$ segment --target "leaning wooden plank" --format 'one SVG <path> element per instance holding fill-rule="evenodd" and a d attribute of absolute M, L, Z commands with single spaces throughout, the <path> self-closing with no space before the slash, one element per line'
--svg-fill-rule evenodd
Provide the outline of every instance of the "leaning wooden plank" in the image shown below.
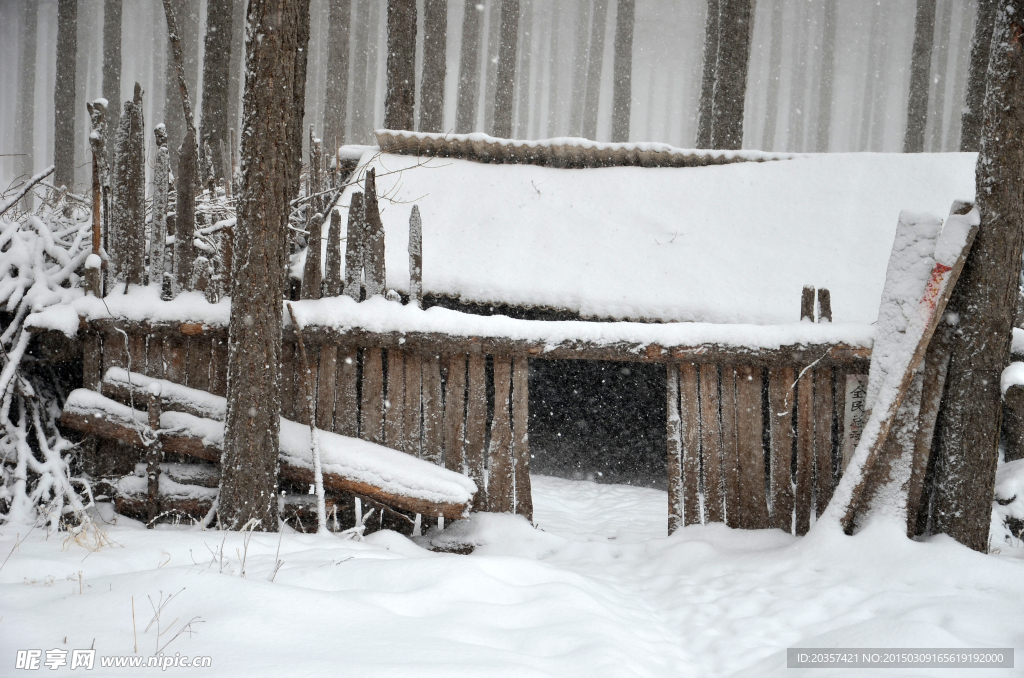
<path fill-rule="evenodd" d="M 740 516 L 740 474 L 737 420 L 736 383 L 736 368 L 731 365 L 721 365 L 721 405 L 723 464 L 723 484 L 725 492 L 726 524 L 734 528 L 741 527 Z"/>
<path fill-rule="evenodd" d="M 692 363 L 683 363 L 679 365 L 680 379 L 680 401 L 681 429 L 683 444 L 682 478 L 683 484 L 683 516 L 685 525 L 699 524 L 703 522 L 701 511 L 699 494 L 700 480 L 700 416 L 698 387 L 698 367 Z"/>
<path fill-rule="evenodd" d="M 364 441 L 327 432 L 320 432 L 320 447 L 324 472 L 324 486 L 329 489 L 360 494 L 383 504 L 407 511 L 454 520 L 467 515 L 476 487 L 469 478 L 394 450 Z M 87 389 L 78 389 L 69 395 L 61 420 L 61 424 L 86 432 L 135 445 L 141 444 L 142 437 L 152 438 L 158 435 L 148 425 L 146 413 L 132 409 Z M 160 420 L 160 437 L 165 450 L 213 461 L 220 461 L 224 423 L 179 412 L 162 412 Z M 299 482 L 311 482 L 313 477 L 309 427 L 283 418 L 281 424 L 281 476 Z"/>
<path fill-rule="evenodd" d="M 512 448 L 512 434 L 510 416 L 511 376 L 511 358 L 496 355 L 493 359 L 494 369 L 494 387 L 495 397 L 494 414 L 491 426 L 491 439 L 488 453 L 489 465 L 488 493 L 489 511 L 497 513 L 511 513 L 514 509 L 514 492 Z"/>
<path fill-rule="evenodd" d="M 465 435 L 466 363 L 466 354 L 454 354 L 448 357 L 448 376 L 446 388 L 443 420 L 445 468 L 460 473 L 464 471 L 465 459 L 464 439 Z"/>
<path fill-rule="evenodd" d="M 701 463 L 703 472 L 704 500 L 704 508 L 707 522 L 724 522 L 724 496 L 722 464 L 722 428 L 720 418 L 720 407 L 718 366 L 713 364 L 700 365 Z"/>
<path fill-rule="evenodd" d="M 378 444 L 382 442 L 384 388 L 382 354 L 381 349 L 377 348 L 363 349 L 363 360 L 361 401 L 360 410 L 360 438 Z"/>
<path fill-rule="evenodd" d="M 812 508 L 813 492 L 814 440 L 815 425 L 814 414 L 814 374 L 812 370 L 805 368 L 799 378 L 796 390 L 797 410 L 796 455 L 795 514 L 795 529 L 797 536 L 806 534 L 810 526 L 810 517 Z"/>
<path fill-rule="evenodd" d="M 792 425 L 794 401 L 792 387 L 796 377 L 795 371 L 791 368 L 779 368 L 769 370 L 769 414 L 771 465 L 771 497 L 772 501 L 771 526 L 791 533 L 794 504 L 792 477 L 793 429 Z"/>
<path fill-rule="evenodd" d="M 747 365 L 741 365 L 736 368 L 737 435 L 740 487 L 740 526 L 746 529 L 764 529 L 770 526 L 766 493 L 765 456 L 763 442 L 762 387 L 762 372 L 760 368 Z"/>
<path fill-rule="evenodd" d="M 814 395 L 813 400 L 814 435 L 814 480 L 816 499 L 816 517 L 820 517 L 831 498 L 834 486 L 832 430 L 834 415 L 832 372 L 831 368 L 815 368 L 813 382 Z"/>
<path fill-rule="evenodd" d="M 468 368 L 466 443 L 465 449 L 467 474 L 476 484 L 478 488 L 473 507 L 473 511 L 486 511 L 488 494 L 485 482 L 485 452 L 487 419 L 486 358 L 482 355 L 472 353 L 469 357 Z"/>
<path fill-rule="evenodd" d="M 672 534 L 683 525 L 682 449 L 682 440 L 679 395 L 679 369 L 676 364 L 671 363 L 666 366 L 667 371 L 666 384 L 666 406 L 667 410 L 666 427 L 668 484 L 668 533 Z"/>
<path fill-rule="evenodd" d="M 528 412 L 528 358 L 518 357 L 514 359 L 512 377 L 512 417 L 513 453 L 515 472 L 515 512 L 527 518 L 532 524 L 533 518 L 533 510 L 532 491 L 529 467 Z"/>
<path fill-rule="evenodd" d="M 852 533 L 859 515 L 869 508 L 863 505 L 862 498 L 868 489 L 868 478 L 873 483 L 887 483 L 891 479 L 868 473 L 876 464 L 904 399 L 914 380 L 964 264 L 980 223 L 980 215 L 975 207 L 966 215 L 952 215 L 947 219 L 934 248 L 934 264 L 920 299 L 907 309 L 907 325 L 902 337 L 890 337 L 894 344 L 888 355 L 888 369 L 876 376 L 882 383 L 873 388 L 869 379 L 869 399 L 872 409 L 860 441 L 845 475 L 837 488 L 827 513 L 831 520 L 839 523 L 845 532 Z M 877 338 L 872 358 L 874 364 L 880 338 L 884 344 L 886 336 Z M 888 328 L 878 328 L 880 333 Z"/>

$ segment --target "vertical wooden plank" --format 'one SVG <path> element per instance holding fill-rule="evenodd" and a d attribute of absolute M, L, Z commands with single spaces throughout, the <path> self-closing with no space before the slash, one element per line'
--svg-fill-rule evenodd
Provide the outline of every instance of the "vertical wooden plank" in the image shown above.
<path fill-rule="evenodd" d="M 163 342 L 162 338 L 154 334 L 150 334 L 147 338 L 147 343 L 146 347 L 147 351 L 146 369 L 145 374 L 150 377 L 157 378 L 164 378 Z"/>
<path fill-rule="evenodd" d="M 87 329 L 83 334 L 83 387 L 90 390 L 101 391 L 102 371 L 103 364 L 102 357 L 102 341 L 99 333 L 91 329 Z"/>
<path fill-rule="evenodd" d="M 721 401 L 720 405 L 722 428 L 722 455 L 723 485 L 725 494 L 726 524 L 736 529 L 741 526 L 740 501 L 740 482 L 739 469 L 736 391 L 736 368 L 731 365 L 721 365 Z"/>
<path fill-rule="evenodd" d="M 485 451 L 487 407 L 485 357 L 479 354 L 470 354 L 468 364 L 466 444 L 465 450 L 467 472 L 470 478 L 476 483 L 478 490 L 473 502 L 473 511 L 486 511 L 488 504 L 487 499 L 488 495 L 485 480 Z"/>
<path fill-rule="evenodd" d="M 529 472 L 528 403 L 528 357 L 516 357 L 513 364 L 512 381 L 512 418 L 513 450 L 515 485 L 515 512 L 533 522 L 533 507 L 531 482 Z"/>
<path fill-rule="evenodd" d="M 102 331 L 102 367 L 101 378 L 104 373 L 112 367 L 119 367 L 127 369 L 127 350 L 125 336 L 119 332 L 111 329 Z"/>
<path fill-rule="evenodd" d="M 170 333 L 163 339 L 163 359 L 165 374 L 165 379 L 177 384 L 184 385 L 186 380 L 186 369 L 187 345 L 185 337 L 176 333 Z"/>
<path fill-rule="evenodd" d="M 128 357 L 131 371 L 142 374 L 146 373 L 147 356 L 146 345 L 146 335 L 140 332 L 129 334 L 129 348 Z"/>
<path fill-rule="evenodd" d="M 384 391 L 382 353 L 380 348 L 363 348 L 363 359 L 361 405 L 360 438 L 379 444 L 383 442 L 382 432 Z"/>
<path fill-rule="evenodd" d="M 842 476 L 845 466 L 842 459 L 844 444 L 846 437 L 845 419 L 847 371 L 843 369 L 834 369 L 833 389 L 834 401 L 833 410 L 837 431 L 835 440 L 837 445 L 833 452 L 834 484 L 838 483 L 838 479 Z"/>
<path fill-rule="evenodd" d="M 814 323 L 815 305 L 815 288 L 812 286 L 804 286 L 802 290 L 801 301 L 801 321 L 806 320 Z"/>
<path fill-rule="evenodd" d="M 212 357 L 210 369 L 210 392 L 218 396 L 225 397 L 227 393 L 228 343 L 226 335 L 219 335 L 212 338 Z"/>
<path fill-rule="evenodd" d="M 316 376 L 317 382 L 316 421 L 317 428 L 327 431 L 332 431 L 334 427 L 334 417 L 337 365 L 337 345 L 325 345 L 320 347 Z"/>
<path fill-rule="evenodd" d="M 701 463 L 704 485 L 704 509 L 707 522 L 723 522 L 725 514 L 722 463 L 722 427 L 720 419 L 720 400 L 718 366 L 714 364 L 701 364 L 700 369 Z"/>
<path fill-rule="evenodd" d="M 447 367 L 448 377 L 445 392 L 443 432 L 444 436 L 443 442 L 445 467 L 457 473 L 464 473 L 465 453 L 464 449 L 465 427 L 466 354 L 453 354 L 447 358 Z"/>
<path fill-rule="evenodd" d="M 421 457 L 422 441 L 422 395 L 421 391 L 422 379 L 422 362 L 419 355 L 412 353 L 407 353 L 404 360 L 405 380 L 405 402 L 403 410 L 404 416 L 404 432 L 403 436 L 405 443 L 404 451 L 416 457 Z"/>
<path fill-rule="evenodd" d="M 820 288 L 817 290 L 818 304 L 818 322 L 832 322 L 832 312 L 830 295 L 830 291 L 826 288 Z"/>
<path fill-rule="evenodd" d="M 344 436 L 356 437 L 358 432 L 359 411 L 357 393 L 357 365 L 358 355 L 357 348 L 353 346 L 342 346 L 338 348 L 334 426 L 334 432 Z"/>
<path fill-rule="evenodd" d="M 404 351 L 392 348 L 387 351 L 387 364 L 388 368 L 384 431 L 384 444 L 392 449 L 404 450 L 404 428 L 405 372 Z"/>
<path fill-rule="evenodd" d="M 771 526 L 791 533 L 794 505 L 792 477 L 793 433 L 793 424 L 792 410 L 794 406 L 794 393 L 790 388 L 795 380 L 795 370 L 788 368 L 770 368 L 768 391 L 769 397 L 771 472 L 771 495 L 772 501 Z"/>
<path fill-rule="evenodd" d="M 510 417 L 511 373 L 511 359 L 503 356 L 493 356 L 495 398 L 494 413 L 491 426 L 491 439 L 488 453 L 489 465 L 488 483 L 489 497 L 489 511 L 501 513 L 511 513 L 514 509 L 513 461 L 512 456 L 512 435 Z"/>
<path fill-rule="evenodd" d="M 666 404 L 667 414 L 666 427 L 668 490 L 668 531 L 670 535 L 683 525 L 682 448 L 682 440 L 679 395 L 679 365 L 670 362 L 666 367 Z"/>
<path fill-rule="evenodd" d="M 441 368 L 440 357 L 435 354 L 422 356 L 422 371 L 423 431 L 423 459 L 439 465 L 443 464 L 443 410 Z"/>
<path fill-rule="evenodd" d="M 831 499 L 834 488 L 832 428 L 834 421 L 833 384 L 833 370 L 829 367 L 819 367 L 814 370 L 813 399 L 815 476 L 814 480 L 816 499 L 815 509 L 817 518 L 820 516 Z"/>
<path fill-rule="evenodd" d="M 743 529 L 767 529 L 770 524 L 766 493 L 765 458 L 763 438 L 762 391 L 762 372 L 760 368 L 741 364 L 736 369 L 737 435 L 740 491 L 739 496 L 739 522 Z"/>
<path fill-rule="evenodd" d="M 208 335 L 197 335 L 188 338 L 186 383 L 189 387 L 204 391 L 209 391 L 210 383 L 210 365 L 212 357 L 212 341 Z"/>
<path fill-rule="evenodd" d="M 303 421 L 299 414 L 301 410 L 300 394 L 296 386 L 296 377 L 298 370 L 297 346 L 295 342 L 283 342 L 281 349 L 281 416 L 292 421 Z"/>
<path fill-rule="evenodd" d="M 699 493 L 700 477 L 700 419 L 698 366 L 692 363 L 681 363 L 680 368 L 680 395 L 681 429 L 683 444 L 683 465 L 682 469 L 684 521 L 684 525 L 699 524 L 703 522 L 701 512 Z"/>
<path fill-rule="evenodd" d="M 805 535 L 810 527 L 810 517 L 812 505 L 813 493 L 814 438 L 815 428 L 813 409 L 813 371 L 808 369 L 800 377 L 796 387 L 797 409 L 797 462 L 795 496 L 796 535 Z"/>
<path fill-rule="evenodd" d="M 837 390 L 842 389 L 845 395 L 843 400 L 844 406 L 843 412 L 844 434 L 842 445 L 842 470 L 848 465 L 858 444 L 864 427 L 867 421 L 867 414 L 866 404 L 868 376 L 860 374 L 847 374 L 846 383 L 837 386 Z"/>

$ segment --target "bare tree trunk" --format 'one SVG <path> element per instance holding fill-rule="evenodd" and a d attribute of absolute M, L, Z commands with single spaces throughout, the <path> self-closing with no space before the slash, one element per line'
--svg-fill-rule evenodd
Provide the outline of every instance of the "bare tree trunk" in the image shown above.
<path fill-rule="evenodd" d="M 559 68 L 558 45 L 560 35 L 559 24 L 562 5 L 554 2 L 551 6 L 552 16 L 549 52 L 547 63 L 549 81 L 548 86 L 548 97 L 549 101 L 548 108 L 547 125 L 544 135 L 549 138 L 557 136 L 559 112 L 562 104 L 559 83 Z"/>
<path fill-rule="evenodd" d="M 384 125 L 387 129 L 415 131 L 415 51 L 417 27 L 416 0 L 388 0 L 387 6 L 388 46 L 387 69 L 387 84 Z"/>
<path fill-rule="evenodd" d="M 459 81 L 457 93 L 456 118 L 455 133 L 462 134 L 472 132 L 475 126 L 477 115 L 480 74 L 479 54 L 480 44 L 480 34 L 483 5 L 476 0 L 465 0 L 459 70 Z"/>
<path fill-rule="evenodd" d="M 707 10 L 700 101 L 698 119 L 698 133 L 696 143 L 697 148 L 711 148 L 714 118 L 713 111 L 719 52 L 718 46 L 720 35 L 719 26 L 722 0 L 707 0 Z"/>
<path fill-rule="evenodd" d="M 380 2 L 374 0 L 371 4 L 369 18 L 370 32 L 368 36 L 366 82 L 366 97 L 364 117 L 368 126 L 366 136 L 366 142 L 374 142 L 372 133 L 378 122 L 376 105 L 378 94 L 378 60 L 379 51 L 378 46 L 380 35 Z"/>
<path fill-rule="evenodd" d="M 964 107 L 965 88 L 970 54 L 970 40 L 973 23 L 972 10 L 975 6 L 969 1 L 961 8 L 961 21 L 957 52 L 955 79 L 953 91 L 953 105 L 947 124 L 946 137 L 941 150 L 946 151 L 956 151 L 959 147 L 959 136 L 961 129 L 961 119 L 958 112 L 962 115 Z"/>
<path fill-rule="evenodd" d="M 618 0 L 616 20 L 616 29 L 615 40 L 612 127 L 612 142 L 628 142 L 630 134 L 632 56 L 635 15 L 635 0 Z"/>
<path fill-rule="evenodd" d="M 594 0 L 589 55 L 582 135 L 585 138 L 596 140 L 600 98 L 600 94 L 604 55 L 604 46 L 608 5 L 608 0 Z"/>
<path fill-rule="evenodd" d="M 516 62 L 516 44 L 518 35 L 519 13 L 519 0 L 501 0 L 501 30 L 497 74 L 497 82 L 494 107 L 494 137 L 510 138 L 512 134 L 512 121 L 514 97 L 514 86 Z"/>
<path fill-rule="evenodd" d="M 939 428 L 939 452 L 932 533 L 944 533 L 975 550 L 987 553 L 1002 409 L 1000 376 L 1010 357 L 1011 332 L 1024 252 L 1024 166 L 1024 138 L 1019 132 L 1024 126 L 1024 0 L 1005 0 L 996 16 L 989 69 L 982 144 L 976 171 L 977 206 L 981 215 L 981 226 L 950 303 L 958 317 Z"/>
<path fill-rule="evenodd" d="M 28 180 L 34 173 L 34 133 L 36 68 L 37 24 L 38 4 L 33 0 L 27 0 L 24 4 L 23 20 L 25 38 L 22 47 L 22 58 L 19 70 L 20 84 L 18 96 L 16 128 L 19 140 L 17 147 L 20 154 L 18 174 Z M 23 200 L 23 209 L 28 210 L 32 209 L 32 198 L 30 193 Z"/>
<path fill-rule="evenodd" d="M 206 164 L 212 161 L 215 179 L 229 177 L 230 168 L 224 166 L 224 158 L 216 151 L 228 143 L 228 130 L 230 126 L 228 112 L 233 12 L 233 0 L 208 0 L 208 4 L 203 72 L 202 113 L 200 128 L 200 147 L 213 149 L 212 158 L 205 158 Z"/>
<path fill-rule="evenodd" d="M 247 0 L 233 0 L 232 10 L 233 14 L 231 40 L 231 51 L 229 71 L 228 120 L 229 130 L 239 130 L 243 77 L 243 70 L 245 58 L 245 25 Z M 235 150 L 231 147 L 230 151 L 234 154 Z"/>
<path fill-rule="evenodd" d="M 572 89 L 572 106 L 570 113 L 569 136 L 580 136 L 582 132 L 586 90 L 586 83 L 590 36 L 590 13 L 592 5 L 592 0 L 578 0 L 577 8 Z"/>
<path fill-rule="evenodd" d="M 370 5 L 373 0 L 356 0 L 357 4 L 353 31 L 352 96 L 350 132 L 349 137 L 353 143 L 365 143 L 370 124 L 366 119 L 367 79 L 368 44 L 370 31 L 369 20 Z"/>
<path fill-rule="evenodd" d="M 54 95 L 55 109 L 54 154 L 54 185 L 73 187 L 75 172 L 74 162 L 75 150 L 75 95 L 77 39 L 77 0 L 58 0 L 58 15 L 56 72 Z"/>
<path fill-rule="evenodd" d="M 299 173 L 301 145 L 295 143 L 295 130 L 301 128 L 304 106 L 306 59 L 309 37 L 309 0 L 294 0 L 283 5 L 272 0 L 249 0 L 247 19 L 250 30 L 246 45 L 246 85 L 243 105 L 242 182 L 233 252 L 232 300 L 229 329 L 228 392 L 219 509 L 221 527 L 238 530 L 254 519 L 258 530 L 278 530 L 277 493 L 281 399 L 282 291 L 286 276 L 288 207 Z"/>
<path fill-rule="evenodd" d="M 189 92 L 194 94 L 197 89 L 198 70 L 199 14 L 199 0 L 164 0 L 165 10 L 169 2 L 178 23 L 178 37 L 184 63 L 185 80 Z M 181 172 L 179 165 L 179 148 L 184 142 L 186 131 L 186 125 L 183 115 L 183 105 L 172 46 L 168 44 L 165 81 L 165 124 L 167 129 L 171 171 L 177 177 Z"/>
<path fill-rule="evenodd" d="M 826 0 L 824 16 L 821 83 L 820 81 L 817 137 L 815 150 L 820 153 L 827 152 L 829 148 L 833 102 L 835 56 L 835 41 L 837 26 L 837 0 Z"/>
<path fill-rule="evenodd" d="M 939 41 L 936 62 L 936 71 L 932 81 L 934 88 L 934 100 L 931 109 L 934 114 L 931 121 L 929 148 L 931 152 L 938 152 L 942 151 L 945 114 L 946 91 L 948 84 L 948 62 L 953 10 L 952 0 L 942 0 L 942 5 L 938 20 L 937 35 Z"/>
<path fill-rule="evenodd" d="M 102 90 L 103 96 L 108 102 L 107 112 L 108 116 L 107 123 L 110 129 L 118 129 L 119 123 L 121 101 L 120 86 L 122 66 L 122 0 L 104 0 Z M 108 152 L 112 154 L 115 149 L 112 145 Z M 114 161 L 113 154 L 109 160 Z"/>
<path fill-rule="evenodd" d="M 116 272 L 116 280 L 125 282 L 125 291 L 132 285 L 142 285 L 145 281 L 145 155 L 143 110 L 141 86 L 136 82 L 132 102 L 125 102 L 115 146 L 114 180 L 110 226 L 112 239 L 110 256 Z"/>
<path fill-rule="evenodd" d="M 333 158 L 337 152 L 337 147 L 345 143 L 345 137 L 347 94 L 349 79 L 349 50 L 351 15 L 351 0 L 330 0 L 328 65 L 326 83 L 326 94 L 324 108 L 324 138 Z"/>
<path fill-rule="evenodd" d="M 904 153 L 924 152 L 924 141 L 928 112 L 930 65 L 933 42 L 936 0 L 917 0 L 914 41 L 913 45 L 906 129 L 904 140 Z"/>
<path fill-rule="evenodd" d="M 807 61 L 807 56 L 810 31 L 810 20 L 808 9 L 804 3 L 800 3 L 797 7 L 797 19 L 796 23 L 799 32 L 794 54 L 795 70 L 791 87 L 791 97 L 788 115 L 787 150 L 799 152 L 804 150 L 804 134 L 806 117 Z"/>
<path fill-rule="evenodd" d="M 497 84 L 498 54 L 500 39 L 500 0 L 487 0 L 488 34 L 486 52 L 485 82 L 483 114 L 484 118 L 484 131 L 488 134 L 493 134 L 494 120 L 494 102 L 496 94 Z"/>
<path fill-rule="evenodd" d="M 769 75 L 766 102 L 766 111 L 762 147 L 766 151 L 772 151 L 774 148 L 778 114 L 783 40 L 783 18 L 784 0 L 772 0 L 771 25 L 771 36 L 769 62 Z"/>
<path fill-rule="evenodd" d="M 998 4 L 998 0 L 979 0 L 973 35 L 966 97 L 962 118 L 961 137 L 959 149 L 963 152 L 978 152 L 981 147 L 981 136 L 984 119 L 984 107 L 986 91 L 986 77 L 989 61 L 990 49 Z"/>
<path fill-rule="evenodd" d="M 719 53 L 713 111 L 712 147 L 716 149 L 735 150 L 742 149 L 744 109 L 753 17 L 751 0 L 721 0 L 720 34 L 718 47 Z"/>
<path fill-rule="evenodd" d="M 518 82 L 516 89 L 517 106 L 515 139 L 528 139 L 528 128 L 531 90 L 530 86 L 531 64 L 531 48 L 533 21 L 533 5 L 532 0 L 521 0 L 521 4 L 525 5 L 521 10 L 522 16 L 520 24 Z"/>
<path fill-rule="evenodd" d="M 884 5 L 879 7 L 881 33 L 879 37 L 880 46 L 876 64 L 877 81 L 875 87 L 869 149 L 874 152 L 881 152 L 884 148 L 886 125 L 886 112 L 889 96 L 889 89 L 886 74 L 881 65 L 887 64 L 890 47 L 890 39 L 888 33 L 888 19 L 891 15 L 891 10 Z"/>
<path fill-rule="evenodd" d="M 868 149 L 876 88 L 879 84 L 880 73 L 878 57 L 881 9 L 879 5 L 873 4 L 871 8 L 871 20 L 868 44 L 867 65 L 859 131 L 854 148 L 862 153 Z"/>
<path fill-rule="evenodd" d="M 420 88 L 420 103 L 419 130 L 426 132 L 442 132 L 444 105 L 444 91 L 446 72 L 447 15 L 447 0 L 425 0 L 423 23 L 424 27 L 422 69 Z"/>

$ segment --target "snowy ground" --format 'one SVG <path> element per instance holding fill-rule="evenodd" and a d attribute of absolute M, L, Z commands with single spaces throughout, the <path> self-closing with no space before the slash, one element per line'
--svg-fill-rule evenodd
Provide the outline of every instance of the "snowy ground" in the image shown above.
<path fill-rule="evenodd" d="M 144 675 L 156 669 L 103 669 L 26 672 L 13 670 L 17 649 L 74 649 L 95 646 L 99 655 L 150 653 L 169 641 L 164 654 L 211 655 L 213 667 L 196 673 L 221 676 L 678 676 L 783 675 L 787 646 L 1024 647 L 1024 549 L 1006 548 L 996 555 L 978 555 L 944 538 L 917 544 L 877 526 L 851 538 L 817 534 L 800 540 L 775 531 L 734 531 L 723 526 L 691 527 L 665 539 L 666 495 L 656 490 L 534 477 L 537 531 L 517 517 L 482 515 L 462 531 L 480 546 L 472 556 L 431 553 L 393 532 L 376 533 L 360 543 L 329 536 L 286 534 L 280 540 L 281 569 L 270 583 L 279 535 L 255 534 L 245 551 L 242 535 L 169 528 L 150 531 L 122 518 L 105 529 L 111 544 L 96 550 L 35 530 L 16 546 L 16 529 L 0 527 L 0 675 Z M 179 592 L 161 613 L 159 640 L 150 602 Z M 949 670 L 886 672 L 871 675 L 949 675 Z M 955 675 L 1011 675 L 1011 670 L 959 670 Z M 194 617 L 195 635 L 173 636 Z"/>

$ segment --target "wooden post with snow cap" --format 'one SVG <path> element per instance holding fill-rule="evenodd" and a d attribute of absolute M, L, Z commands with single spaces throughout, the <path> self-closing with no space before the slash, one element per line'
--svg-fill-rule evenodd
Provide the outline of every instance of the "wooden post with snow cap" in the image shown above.
<path fill-rule="evenodd" d="M 720 417 L 720 405 L 718 364 L 710 363 L 700 365 L 700 407 L 701 466 L 703 471 L 704 503 L 706 522 L 724 522 L 725 510 L 722 464 L 722 429 Z"/>
<path fill-rule="evenodd" d="M 365 195 L 363 203 L 364 211 L 365 245 L 365 253 L 363 263 L 365 274 L 366 298 L 377 295 L 383 295 L 386 286 L 385 249 L 385 237 L 383 225 L 380 216 L 375 181 L 375 168 L 370 168 L 367 172 L 365 179 Z"/>
<path fill-rule="evenodd" d="M 343 284 L 341 269 L 341 212 L 339 208 L 332 211 L 328 233 L 326 268 L 324 277 L 323 294 L 328 297 L 335 297 L 341 295 Z"/>
<path fill-rule="evenodd" d="M 830 291 L 826 288 L 819 288 L 817 291 L 818 307 L 818 322 L 832 322 L 832 312 L 830 295 Z"/>
<path fill-rule="evenodd" d="M 409 301 L 418 307 L 422 307 L 422 221 L 419 206 L 414 204 L 411 212 L 409 235 L 409 264 L 410 276 Z"/>
<path fill-rule="evenodd" d="M 801 301 L 801 321 L 808 320 L 814 323 L 815 289 L 813 286 L 804 286 L 802 290 Z"/>
<path fill-rule="evenodd" d="M 356 192 L 352 194 L 347 223 L 344 288 L 344 293 L 358 303 L 361 299 L 362 275 L 363 271 L 365 230 L 364 222 L 363 193 Z"/>
<path fill-rule="evenodd" d="M 322 275 L 322 249 L 321 245 L 323 217 L 319 212 L 312 216 L 309 222 L 308 244 L 306 254 L 300 299 L 321 299 Z"/>

